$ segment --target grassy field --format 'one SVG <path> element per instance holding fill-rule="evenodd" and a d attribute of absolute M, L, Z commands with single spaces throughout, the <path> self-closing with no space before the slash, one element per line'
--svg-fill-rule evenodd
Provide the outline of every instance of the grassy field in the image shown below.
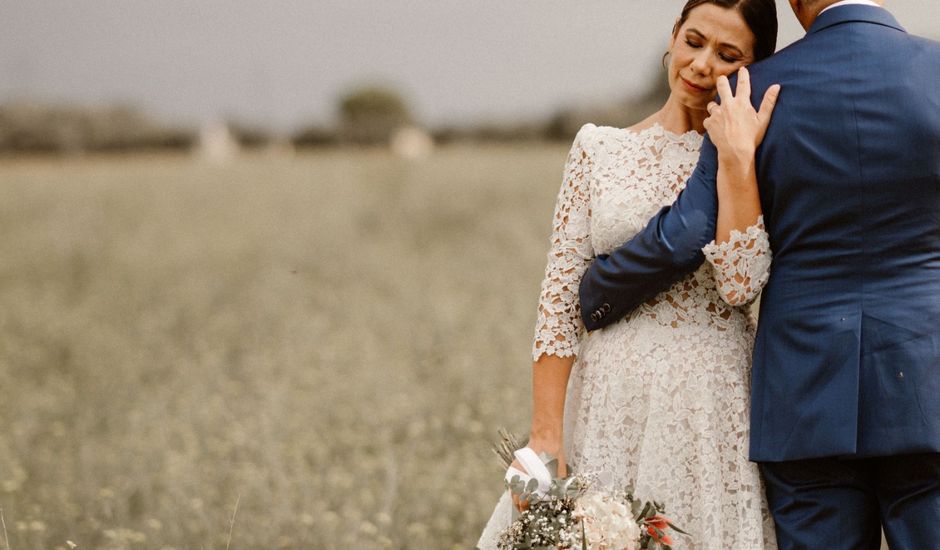
<path fill-rule="evenodd" d="M 501 471 L 488 449 L 498 425 L 524 432 L 529 416 L 529 350 L 535 307 L 565 148 L 448 148 L 421 162 L 408 162 L 380 152 L 331 152 L 297 156 L 250 156 L 219 167 L 183 157 L 137 157 L 124 159 L 8 160 L 0 162 L 0 505 L 11 549 L 78 549 L 471 548 L 501 490 Z"/>

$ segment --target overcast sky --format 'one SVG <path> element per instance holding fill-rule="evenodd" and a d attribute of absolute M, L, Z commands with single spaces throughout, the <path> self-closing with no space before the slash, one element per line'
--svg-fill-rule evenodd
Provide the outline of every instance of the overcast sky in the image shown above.
<path fill-rule="evenodd" d="M 543 116 L 560 107 L 617 99 L 642 92 L 653 77 L 683 0 L 0 0 L 0 101 L 26 97 L 99 105 L 114 101 L 136 104 L 156 114 L 192 124 L 232 116 L 286 130 L 311 122 L 325 124 L 335 122 L 335 97 L 350 87 L 363 82 L 389 83 L 404 93 L 420 119 L 429 124 L 506 118 L 525 119 Z M 940 0 L 887 0 L 886 6 L 913 33 L 940 38 Z M 803 35 L 785 0 L 778 0 L 782 47 Z"/>

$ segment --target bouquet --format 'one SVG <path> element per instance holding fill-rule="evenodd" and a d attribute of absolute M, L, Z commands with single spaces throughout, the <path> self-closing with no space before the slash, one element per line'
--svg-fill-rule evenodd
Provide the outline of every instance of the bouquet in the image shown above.
<path fill-rule="evenodd" d="M 630 490 L 611 491 L 601 488 L 602 474 L 572 473 L 563 478 L 555 477 L 549 473 L 557 470 L 557 459 L 545 454 L 537 455 L 527 447 L 520 448 L 518 441 L 511 434 L 501 431 L 502 440 L 494 449 L 507 469 L 506 479 L 509 490 L 529 506 L 515 518 L 509 528 L 500 535 L 498 546 L 500 550 L 520 549 L 625 550 L 670 550 L 674 542 L 667 530 L 685 534 L 665 516 L 665 507 L 660 503 L 639 501 Z M 514 459 L 518 459 L 527 472 L 522 472 L 512 466 Z"/>

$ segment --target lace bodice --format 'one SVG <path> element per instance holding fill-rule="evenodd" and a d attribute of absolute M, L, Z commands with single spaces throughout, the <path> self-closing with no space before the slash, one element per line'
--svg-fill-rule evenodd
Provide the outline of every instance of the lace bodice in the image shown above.
<path fill-rule="evenodd" d="M 594 256 L 610 252 L 640 231 L 660 208 L 672 204 L 696 165 L 702 137 L 694 131 L 678 136 L 658 125 L 639 131 L 587 125 L 579 131 L 566 161 L 563 182 L 556 205 L 548 261 L 541 289 L 533 349 L 533 360 L 544 354 L 563 356 L 576 355 L 583 330 L 578 301 L 578 283 Z M 655 317 L 673 326 L 692 320 L 722 324 L 731 318 L 727 307 L 744 305 L 756 299 L 769 274 L 770 249 L 763 223 L 760 219 L 758 224 L 734 235 L 731 241 L 720 245 L 712 243 L 703 249 L 709 264 L 678 283 L 669 291 L 641 306 L 640 313 Z M 716 290 L 724 302 L 705 309 L 697 307 L 711 301 Z"/>

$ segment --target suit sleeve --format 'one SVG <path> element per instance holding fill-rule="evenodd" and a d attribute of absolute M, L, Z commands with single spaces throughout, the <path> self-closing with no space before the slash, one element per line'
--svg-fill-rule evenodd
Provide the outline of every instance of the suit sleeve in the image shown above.
<path fill-rule="evenodd" d="M 705 259 L 701 249 L 714 239 L 718 207 L 716 187 L 717 173 L 717 150 L 706 135 L 701 149 L 699 161 L 684 189 L 673 204 L 660 210 L 638 234 L 608 255 L 599 255 L 584 274 L 579 287 L 582 320 L 589 331 L 602 328 L 623 318 L 641 304 L 670 287 L 676 282 L 699 267 Z"/>

